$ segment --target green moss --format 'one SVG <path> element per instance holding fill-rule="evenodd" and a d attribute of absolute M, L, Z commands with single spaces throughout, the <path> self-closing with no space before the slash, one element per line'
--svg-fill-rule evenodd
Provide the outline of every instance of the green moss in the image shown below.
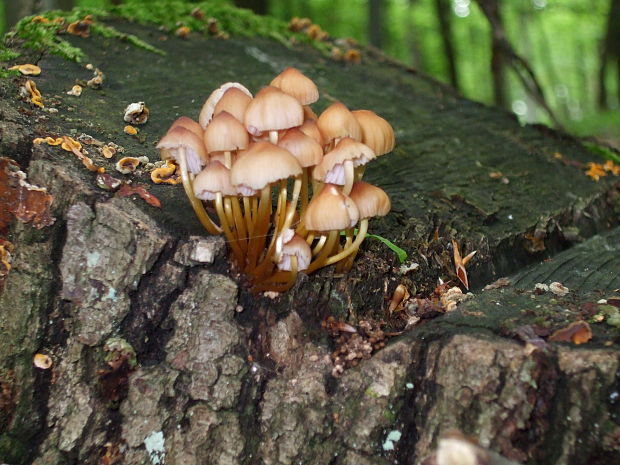
<path fill-rule="evenodd" d="M 95 20 L 90 29 L 92 34 L 122 40 L 154 53 L 165 54 L 163 51 L 131 34 L 124 33 L 110 26 L 103 24 L 100 20 L 118 17 L 141 24 L 153 24 L 161 26 L 170 32 L 174 31 L 181 25 L 187 26 L 191 31 L 207 35 L 211 18 L 217 20 L 217 28 L 221 35 L 234 35 L 248 37 L 260 36 L 273 39 L 287 45 L 294 43 L 311 43 L 316 47 L 327 52 L 328 44 L 311 40 L 306 35 L 289 31 L 286 23 L 271 17 L 256 15 L 249 10 L 236 8 L 227 0 L 214 0 L 197 3 L 189 3 L 181 0 L 143 2 L 131 1 L 105 9 L 97 8 L 75 8 L 70 11 L 54 10 L 38 15 L 48 21 L 33 21 L 34 16 L 24 18 L 15 26 L 15 30 L 5 36 L 9 38 L 16 37 L 24 41 L 24 46 L 39 51 L 44 51 L 61 56 L 69 60 L 79 62 L 85 58 L 84 52 L 64 39 L 62 34 L 67 24 L 77 21 L 91 14 Z M 0 58 L 4 56 L 14 59 L 16 54 L 7 49 L 0 49 Z M 202 13 L 191 15 L 197 9 Z M 53 22 L 61 17 L 63 22 Z"/>
<path fill-rule="evenodd" d="M 8 34 L 9 37 L 13 36 L 22 39 L 25 47 L 40 51 L 44 51 L 61 56 L 72 61 L 80 62 L 86 57 L 81 49 L 72 45 L 62 37 L 61 33 L 66 25 L 79 20 L 90 14 L 96 19 L 89 29 L 94 34 L 125 40 L 135 45 L 151 52 L 163 54 L 164 52 L 143 41 L 134 35 L 126 34 L 96 21 L 99 18 L 109 17 L 108 11 L 94 8 L 76 8 L 67 12 L 58 10 L 54 10 L 38 15 L 48 21 L 33 21 L 33 16 L 24 18 L 17 24 L 13 33 Z M 64 19 L 61 23 L 55 22 L 58 18 Z"/>

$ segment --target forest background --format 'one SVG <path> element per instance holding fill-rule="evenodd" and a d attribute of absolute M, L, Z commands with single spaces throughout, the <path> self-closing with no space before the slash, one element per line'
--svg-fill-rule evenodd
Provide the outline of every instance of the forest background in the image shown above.
<path fill-rule="evenodd" d="M 514 112 L 522 122 L 541 122 L 580 136 L 592 136 L 620 149 L 620 0 L 304 0 L 238 0 L 231 3 L 273 16 L 287 22 L 293 17 L 309 17 L 333 37 L 352 38 L 362 44 L 372 46 L 428 75 L 453 86 L 468 98 L 488 104 L 494 104 Z M 40 10 L 78 6 L 104 7 L 124 0 L 4 0 L 0 5 L 0 25 L 5 31 L 20 17 Z"/>

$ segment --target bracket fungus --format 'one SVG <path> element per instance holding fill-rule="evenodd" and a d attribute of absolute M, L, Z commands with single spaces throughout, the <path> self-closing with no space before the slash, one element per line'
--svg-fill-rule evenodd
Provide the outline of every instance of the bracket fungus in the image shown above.
<path fill-rule="evenodd" d="M 387 215 L 391 202 L 384 190 L 361 181 L 365 165 L 394 148 L 394 131 L 387 121 L 369 110 L 350 111 L 343 103 L 337 102 L 331 105 L 318 117 L 310 106 L 319 99 L 318 89 L 310 79 L 294 68 L 287 68 L 254 96 L 240 83 L 228 82 L 213 91 L 204 103 L 197 122 L 185 116 L 176 120 L 158 144 L 162 160 L 175 160 L 187 195 L 198 217 L 210 234 L 224 234 L 229 244 L 236 267 L 247 276 L 254 292 L 272 291 L 283 292 L 293 287 L 299 272 L 311 273 L 328 265 L 337 264 L 339 272 L 349 270 L 367 232 L 369 217 Z M 212 218 L 206 211 L 216 212 Z"/>

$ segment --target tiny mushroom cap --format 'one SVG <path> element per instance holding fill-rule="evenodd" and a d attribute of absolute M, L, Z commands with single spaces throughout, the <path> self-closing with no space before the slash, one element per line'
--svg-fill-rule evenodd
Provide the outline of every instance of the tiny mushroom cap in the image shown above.
<path fill-rule="evenodd" d="M 203 105 L 199 115 L 199 122 L 201 127 L 205 128 L 213 116 L 214 111 L 217 104 L 227 90 L 232 87 L 237 88 L 247 95 L 252 99 L 252 95 L 246 87 L 237 82 L 227 82 L 212 92 Z"/>
<path fill-rule="evenodd" d="M 267 142 L 258 142 L 250 146 L 250 147 L 233 165 L 231 172 L 231 178 L 233 185 L 237 186 L 240 193 L 245 194 L 247 188 L 254 190 L 260 190 L 272 183 L 289 177 L 301 175 L 302 169 L 296 158 L 287 150 Z"/>
<path fill-rule="evenodd" d="M 249 141 L 249 136 L 244 127 L 236 118 L 226 111 L 223 111 L 215 115 L 204 131 L 204 143 L 208 153 L 224 151 L 234 151 L 247 148 Z"/>
<path fill-rule="evenodd" d="M 279 261 L 277 265 L 279 270 L 291 271 L 291 258 L 295 255 L 297 258 L 297 270 L 300 271 L 307 269 L 312 259 L 312 252 L 309 245 L 307 244 L 306 240 L 297 234 L 294 234 L 291 239 L 284 243 Z"/>
<path fill-rule="evenodd" d="M 188 170 L 196 175 L 208 161 L 208 156 L 202 140 L 195 134 L 191 131 L 181 126 L 177 126 L 170 129 L 166 135 L 160 140 L 156 147 L 161 150 L 163 159 L 172 158 L 179 163 L 179 148 L 184 147 Z"/>
<path fill-rule="evenodd" d="M 362 130 L 362 142 L 371 147 L 377 156 L 383 155 L 392 151 L 395 144 L 395 138 L 393 128 L 386 120 L 370 110 L 354 110 L 352 113 L 359 123 Z"/>
<path fill-rule="evenodd" d="M 317 124 L 315 120 L 306 119 L 302 125 L 298 129 L 305 134 L 311 137 L 319 143 L 319 145 L 324 146 L 326 141 Z"/>
<path fill-rule="evenodd" d="M 270 85 L 279 88 L 285 93 L 294 97 L 303 105 L 308 105 L 317 101 L 319 97 L 318 88 L 314 82 L 295 68 L 291 67 L 288 67 L 271 81 Z"/>
<path fill-rule="evenodd" d="M 388 195 L 380 188 L 363 181 L 353 182 L 353 186 L 349 196 L 355 203 L 358 208 L 360 219 L 369 218 L 376 216 L 385 216 L 390 210 L 391 206 L 391 202 Z"/>
<path fill-rule="evenodd" d="M 267 86 L 262 89 L 249 104 L 245 116 L 245 126 L 250 134 L 257 136 L 266 131 L 277 131 L 301 125 L 303 122 L 303 109 L 301 104 L 293 97 L 272 86 Z"/>
<path fill-rule="evenodd" d="M 241 122 L 244 120 L 244 116 L 248 105 L 252 99 L 252 97 L 236 87 L 229 87 L 224 93 L 221 98 L 215 106 L 213 116 L 215 116 L 225 110 Z"/>
<path fill-rule="evenodd" d="M 345 137 L 350 137 L 357 141 L 361 141 L 362 135 L 362 130 L 357 120 L 345 105 L 340 102 L 335 102 L 325 109 L 317 121 L 318 126 L 327 144 L 335 139 L 339 139 Z"/>
<path fill-rule="evenodd" d="M 278 146 L 286 149 L 296 157 L 302 167 L 307 167 L 314 166 L 321 162 L 323 155 L 322 147 L 313 139 L 296 128 L 290 128 L 278 142 Z"/>
<path fill-rule="evenodd" d="M 345 176 L 344 163 L 348 160 L 352 161 L 354 167 L 364 165 L 376 157 L 371 148 L 364 144 L 356 141 L 346 136 L 329 152 L 324 156 L 322 161 L 316 166 L 313 172 L 313 177 L 317 180 L 329 183 L 345 185 Z"/>
<path fill-rule="evenodd" d="M 215 200 L 217 192 L 221 192 L 223 196 L 237 196 L 237 191 L 232 184 L 230 178 L 230 170 L 226 168 L 223 164 L 218 161 L 210 161 L 200 173 L 195 178 L 193 182 L 194 195 L 198 198 L 204 200 Z"/>
<path fill-rule="evenodd" d="M 345 230 L 354 227 L 359 218 L 359 211 L 354 201 L 350 198 L 341 192 L 337 186 L 332 184 L 325 184 L 320 193 L 312 198 L 304 215 L 304 222 L 308 230 L 321 232 Z"/>
<path fill-rule="evenodd" d="M 197 122 L 190 118 L 185 116 L 181 116 L 174 121 L 171 125 L 168 131 L 177 126 L 180 126 L 191 131 L 201 138 L 203 134 L 203 130 L 201 126 Z"/>

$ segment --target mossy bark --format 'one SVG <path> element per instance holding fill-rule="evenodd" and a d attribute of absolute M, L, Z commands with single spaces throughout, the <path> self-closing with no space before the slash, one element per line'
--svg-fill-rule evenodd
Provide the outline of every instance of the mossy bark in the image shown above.
<path fill-rule="evenodd" d="M 361 65 L 333 62 L 311 49 L 288 47 L 262 39 L 212 39 L 163 37 L 158 29 L 119 22 L 113 26 L 154 43 L 168 53 L 165 58 L 108 38 L 71 39 L 106 76 L 101 90 L 86 88 L 80 98 L 65 94 L 77 80 L 90 80 L 93 71 L 44 53 L 37 61 L 43 72 L 36 80 L 48 112 L 29 105 L 17 97 L 21 78 L 1 81 L 0 153 L 20 161 L 33 184 L 46 187 L 53 197 L 54 226 L 39 230 L 15 222 L 8 237 L 17 249 L 0 300 L 0 385 L 0 459 L 8 463 L 97 463 L 105 456 L 122 456 L 122 464 L 279 464 L 300 463 L 361 464 L 417 463 L 431 452 L 439 435 L 453 426 L 512 459 L 542 464 L 608 463 L 620 453 L 618 328 L 604 323 L 594 325 L 594 339 L 583 346 L 551 344 L 530 352 L 523 327 L 560 325 L 584 317 L 583 311 L 616 290 L 619 196 L 612 177 L 593 183 L 577 165 L 594 157 L 572 138 L 540 127 L 521 126 L 510 114 L 462 99 L 447 87 L 367 52 Z M 94 177 L 74 156 L 55 147 L 31 144 L 34 136 L 84 134 L 125 147 L 124 155 L 158 157 L 153 143 L 181 113 L 195 118 L 209 91 L 227 81 L 240 81 L 255 92 L 286 66 L 295 66 L 314 79 L 322 93 L 318 111 L 337 98 L 352 108 L 370 108 L 394 124 L 398 142 L 395 153 L 381 158 L 367 169 L 367 178 L 390 193 L 395 211 L 370 228 L 400 245 L 419 266 L 413 271 L 403 271 L 390 251 L 367 240 L 351 273 L 343 278 L 330 269 L 300 279 L 294 290 L 273 300 L 249 294 L 241 278 L 228 270 L 224 240 L 205 237 L 180 188 L 151 184 L 146 172 L 120 178 L 143 184 L 163 202 L 157 209 L 136 198 L 119 198 L 95 186 Z M 439 277 L 454 281 L 450 239 L 457 238 L 463 252 L 479 250 L 468 270 L 476 297 L 446 316 L 426 320 L 338 377 L 332 376 L 332 343 L 320 324 L 330 314 L 356 324 L 359 318 L 389 319 L 385 305 L 397 283 L 428 296 Z M 136 138 L 123 133 L 123 108 L 135 101 L 145 101 L 152 116 Z M 136 351 L 138 366 L 110 366 L 106 340 L 121 336 Z M 563 281 L 573 292 L 563 299 L 531 292 L 537 281 Z M 508 287 L 482 292 L 477 290 L 498 277 L 518 272 Z M 48 371 L 32 367 L 32 356 L 38 352 L 48 353 L 55 363 Z M 113 164 L 87 146 L 96 163 L 114 174 Z M 576 265 L 602 273 L 579 282 Z M 584 240 L 614 226 L 617 232 Z M 526 267 L 554 255 L 553 262 Z"/>

